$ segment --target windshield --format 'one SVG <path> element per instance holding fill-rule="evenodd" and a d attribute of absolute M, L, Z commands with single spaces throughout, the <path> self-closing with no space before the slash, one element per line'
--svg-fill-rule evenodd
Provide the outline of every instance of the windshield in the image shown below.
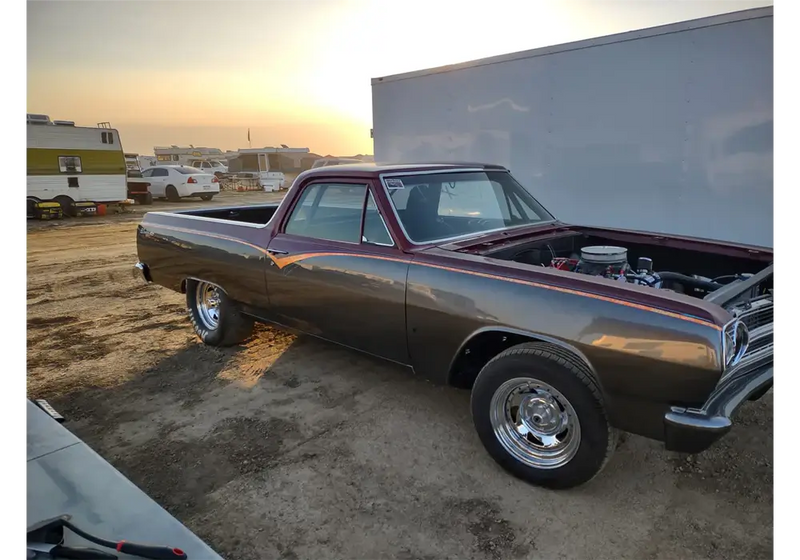
<path fill-rule="evenodd" d="M 549 221 L 555 219 L 506 171 L 480 171 L 476 172 L 449 172 L 391 177 L 384 180 L 402 227 L 412 242 L 424 243 Z"/>
<path fill-rule="evenodd" d="M 177 167 L 176 169 L 179 173 L 184 174 L 190 175 L 191 174 L 204 174 L 204 171 L 201 170 L 193 167 Z"/>

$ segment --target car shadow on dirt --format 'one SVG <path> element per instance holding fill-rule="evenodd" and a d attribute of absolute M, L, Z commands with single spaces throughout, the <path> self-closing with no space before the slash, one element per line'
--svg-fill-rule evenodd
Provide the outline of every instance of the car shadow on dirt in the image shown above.
<path fill-rule="evenodd" d="M 321 341 L 259 326 L 253 338 L 239 346 L 217 350 L 193 340 L 115 386 L 74 388 L 50 400 L 69 421 L 65 425 L 226 558 L 307 557 L 325 550 L 340 558 L 380 551 L 380 557 L 469 557 L 495 559 L 529 556 L 534 551 L 584 554 L 601 543 L 606 554 L 622 549 L 588 533 L 586 546 L 558 544 L 545 525 L 555 522 L 557 535 L 587 525 L 601 507 L 608 530 L 621 532 L 642 557 L 764 557 L 772 542 L 739 530 L 766 516 L 772 504 L 763 494 L 771 489 L 771 468 L 762 465 L 763 445 L 741 453 L 742 446 L 763 432 L 763 426 L 743 426 L 688 468 L 653 442 L 634 437 L 621 447 L 603 474 L 586 487 L 558 495 L 560 507 L 571 514 L 546 521 L 529 516 L 530 500 L 554 500 L 551 492 L 525 485 L 502 472 L 483 452 L 471 428 L 468 391 L 435 386 L 410 376 L 407 369 Z M 727 521 L 709 539 L 703 530 L 717 511 L 726 511 Z M 382 542 L 360 543 L 351 536 L 380 530 Z M 307 519 L 316 519 L 313 532 L 307 531 Z M 681 531 L 691 531 L 692 538 L 680 540 Z M 748 405 L 763 410 L 763 402 Z"/>
<path fill-rule="evenodd" d="M 405 369 L 319 341 L 259 326 L 256 336 L 241 345 L 228 348 L 213 348 L 192 340 L 186 346 L 115 386 L 75 387 L 59 395 L 35 394 L 29 398 L 46 398 L 68 419 L 65 425 L 178 518 L 202 509 L 205 496 L 237 477 L 262 470 L 288 446 L 295 447 L 321 431 L 343 421 L 355 410 L 358 396 L 368 388 L 394 377 L 399 378 L 407 374 Z M 88 344 L 88 338 L 77 329 L 71 331 L 79 344 Z M 342 371 L 354 368 L 360 373 L 340 375 Z"/>

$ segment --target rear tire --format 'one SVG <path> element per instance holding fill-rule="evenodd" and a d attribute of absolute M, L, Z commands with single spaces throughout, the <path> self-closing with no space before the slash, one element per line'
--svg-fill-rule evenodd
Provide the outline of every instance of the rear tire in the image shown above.
<path fill-rule="evenodd" d="M 202 194 L 204 195 L 200 195 L 201 200 L 206 201 L 210 201 L 213 199 L 214 195 L 212 194 Z"/>
<path fill-rule="evenodd" d="M 152 205 L 153 198 L 151 193 L 147 192 L 149 193 L 137 195 L 137 202 L 141 205 Z"/>
<path fill-rule="evenodd" d="M 36 218 L 36 206 L 40 200 L 34 197 L 28 197 L 27 200 L 27 218 Z"/>
<path fill-rule="evenodd" d="M 180 202 L 180 197 L 176 188 L 172 185 L 168 185 L 166 188 L 166 198 L 171 202 Z"/>
<path fill-rule="evenodd" d="M 566 489 L 590 482 L 605 467 L 617 445 L 617 431 L 609 425 L 600 391 L 587 367 L 578 360 L 549 344 L 536 342 L 518 345 L 503 352 L 490 361 L 479 373 L 472 390 L 471 403 L 473 422 L 483 445 L 492 458 L 509 473 L 531 484 L 556 489 Z"/>
<path fill-rule="evenodd" d="M 61 205 L 62 212 L 64 216 L 73 217 L 76 215 L 73 199 L 67 196 L 62 195 L 57 197 L 53 200 Z"/>
<path fill-rule="evenodd" d="M 255 320 L 242 314 L 236 302 L 229 298 L 225 292 L 218 287 L 208 283 L 189 279 L 186 286 L 186 299 L 191 321 L 196 333 L 203 343 L 212 346 L 232 346 L 242 342 L 251 336 Z"/>

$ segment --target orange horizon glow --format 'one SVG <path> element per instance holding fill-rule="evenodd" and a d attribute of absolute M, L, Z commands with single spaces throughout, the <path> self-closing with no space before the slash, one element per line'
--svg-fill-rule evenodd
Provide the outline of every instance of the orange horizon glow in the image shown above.
<path fill-rule="evenodd" d="M 154 145 L 191 145 L 235 149 L 247 147 L 247 129 L 251 130 L 252 146 L 306 147 L 321 155 L 372 154 L 371 125 L 371 78 L 717 14 L 773 4 L 754 0 L 716 0 L 635 2 L 614 0 L 511 1 L 495 0 L 478 10 L 466 5 L 456 8 L 448 1 L 284 0 L 233 2 L 91 2 L 66 0 L 28 2 L 28 111 L 89 126 L 106 120 L 118 129 L 126 151 L 152 155 Z"/>

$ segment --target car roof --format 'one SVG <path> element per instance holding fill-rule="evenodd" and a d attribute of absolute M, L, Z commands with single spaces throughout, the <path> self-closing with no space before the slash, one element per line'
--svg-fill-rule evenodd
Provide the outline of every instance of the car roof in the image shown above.
<path fill-rule="evenodd" d="M 474 169 L 508 171 L 505 167 L 499 165 L 470 162 L 435 162 L 431 163 L 371 163 L 349 164 L 313 168 L 305 171 L 301 175 L 305 178 L 325 174 L 355 175 L 362 176 L 366 174 L 378 176 L 389 173 L 410 173 L 424 171 Z"/>

